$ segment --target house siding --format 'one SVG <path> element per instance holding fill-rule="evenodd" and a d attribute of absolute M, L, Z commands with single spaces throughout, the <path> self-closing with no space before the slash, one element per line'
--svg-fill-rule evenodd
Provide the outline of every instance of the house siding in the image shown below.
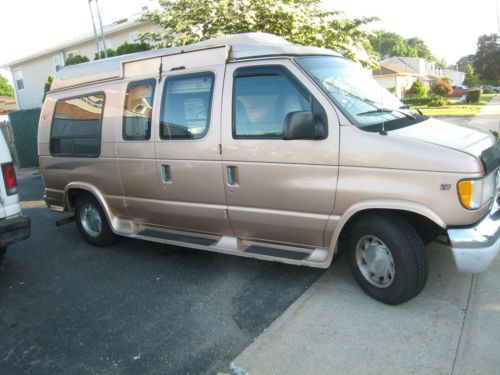
<path fill-rule="evenodd" d="M 36 57 L 8 67 L 12 74 L 17 70 L 21 70 L 23 75 L 24 88 L 19 90 L 15 87 L 17 106 L 18 109 L 25 109 L 41 107 L 45 83 L 49 74 L 55 74 L 54 56 L 61 55 L 61 61 L 65 60 L 69 53 L 75 53 L 87 57 L 92 61 L 97 51 L 96 42 L 93 37 L 88 41 L 70 45 L 59 51 L 51 52 L 41 56 Z M 125 42 L 130 42 L 130 33 L 140 33 L 149 31 L 153 32 L 157 32 L 161 30 L 158 26 L 147 23 L 135 23 L 126 28 L 119 30 L 106 32 L 105 39 L 111 41 L 111 47 L 114 49 Z"/>

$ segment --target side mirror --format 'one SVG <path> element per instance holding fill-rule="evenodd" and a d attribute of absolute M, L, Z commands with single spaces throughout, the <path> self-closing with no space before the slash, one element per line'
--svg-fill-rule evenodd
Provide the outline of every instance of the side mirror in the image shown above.
<path fill-rule="evenodd" d="M 283 139 L 287 140 L 302 139 L 323 139 L 326 134 L 326 130 L 324 124 L 317 120 L 312 112 L 308 111 L 296 111 L 288 113 L 285 117 L 283 125 Z"/>

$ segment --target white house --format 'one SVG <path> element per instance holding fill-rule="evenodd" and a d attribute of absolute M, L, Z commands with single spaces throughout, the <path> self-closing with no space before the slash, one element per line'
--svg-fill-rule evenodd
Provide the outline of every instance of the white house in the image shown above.
<path fill-rule="evenodd" d="M 44 90 L 44 85 L 49 74 L 54 73 L 63 66 L 66 58 L 70 56 L 77 55 L 87 56 L 92 61 L 97 51 L 97 46 L 94 34 L 89 33 L 54 46 L 17 60 L 5 64 L 2 68 L 8 69 L 12 74 L 17 105 L 17 109 L 25 109 L 41 107 Z M 107 48 L 115 48 L 126 42 L 132 43 L 137 41 L 139 33 L 150 31 L 157 32 L 161 30 L 158 26 L 148 23 L 139 21 L 139 15 L 130 18 L 120 20 L 104 27 L 105 39 Z"/>
<path fill-rule="evenodd" d="M 448 77 L 452 79 L 452 85 L 461 85 L 465 77 L 465 73 L 447 69 L 441 69 L 437 68 L 434 62 L 430 62 L 422 58 L 406 57 L 391 57 L 380 62 L 380 68 L 372 71 L 372 73 L 375 79 L 384 87 L 394 91 L 398 98 L 403 97 L 405 92 L 408 90 L 416 79 L 420 79 L 425 87 L 430 89 L 434 81 L 443 77 Z"/>

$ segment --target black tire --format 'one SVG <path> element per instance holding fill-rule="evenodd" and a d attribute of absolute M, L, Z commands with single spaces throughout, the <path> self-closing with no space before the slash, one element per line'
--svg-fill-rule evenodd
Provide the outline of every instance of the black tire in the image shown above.
<path fill-rule="evenodd" d="M 350 229 L 346 245 L 349 266 L 356 280 L 360 286 L 367 294 L 384 303 L 391 305 L 397 305 L 416 297 L 423 289 L 428 279 L 428 260 L 426 251 L 422 240 L 412 225 L 403 217 L 396 214 L 389 213 L 367 215 L 357 220 Z M 382 269 L 385 271 L 376 273 Z"/>
<path fill-rule="evenodd" d="M 116 241 L 118 237 L 111 229 L 105 214 L 99 202 L 90 194 L 81 194 L 76 198 L 75 207 L 75 217 L 77 226 L 81 234 L 88 243 L 95 246 L 107 246 L 112 244 Z M 83 218 L 90 216 L 85 214 L 89 209 L 93 214 L 91 222 Z M 95 227 L 95 231 L 91 230 Z"/>
<path fill-rule="evenodd" d="M 7 249 L 7 248 L 5 245 L 4 247 L 0 247 L 0 260 L 1 262 L 3 258 L 6 253 Z"/>

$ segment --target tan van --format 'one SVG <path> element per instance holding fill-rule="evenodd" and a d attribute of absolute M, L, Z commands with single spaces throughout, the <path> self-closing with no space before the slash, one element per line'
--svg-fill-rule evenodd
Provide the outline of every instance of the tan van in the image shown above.
<path fill-rule="evenodd" d="M 417 295 L 427 282 L 428 262 L 424 244 L 437 237 L 449 243 L 459 271 L 480 272 L 486 269 L 499 250 L 499 173 L 500 143 L 490 132 L 449 124 L 409 112 L 402 103 L 372 80 L 370 73 L 331 50 L 293 45 L 276 36 L 254 33 L 223 37 L 183 47 L 156 50 L 67 67 L 59 70 L 45 101 L 39 125 L 38 148 L 49 209 L 56 211 L 74 211 L 79 232 L 91 245 L 110 245 L 118 235 L 265 260 L 322 268 L 329 267 L 334 257 L 344 250 L 357 281 L 370 296 L 389 304 L 399 304 Z"/>

